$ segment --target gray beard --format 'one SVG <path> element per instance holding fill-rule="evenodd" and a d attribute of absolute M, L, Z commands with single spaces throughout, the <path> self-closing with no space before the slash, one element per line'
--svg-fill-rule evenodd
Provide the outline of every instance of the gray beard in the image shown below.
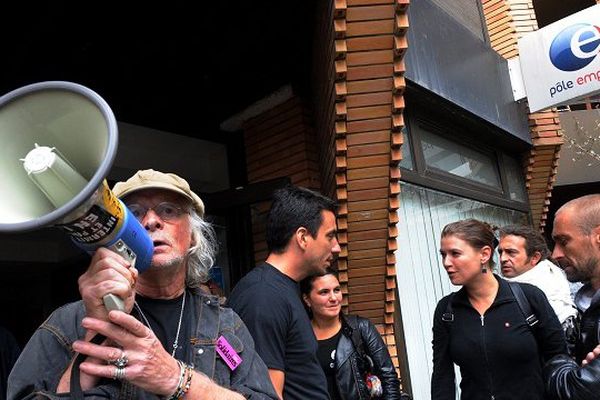
<path fill-rule="evenodd" d="M 173 269 L 183 264 L 185 260 L 185 256 L 180 256 L 172 259 L 168 261 L 164 261 L 159 263 L 152 262 L 151 264 L 151 268 L 158 270 L 165 271 L 163 270 Z"/>

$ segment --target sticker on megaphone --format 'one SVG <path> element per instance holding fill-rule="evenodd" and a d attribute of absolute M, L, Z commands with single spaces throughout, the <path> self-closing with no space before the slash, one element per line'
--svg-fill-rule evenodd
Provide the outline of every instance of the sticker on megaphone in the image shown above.
<path fill-rule="evenodd" d="M 66 232 L 77 246 L 91 254 L 100 247 L 106 247 L 119 254 L 141 273 L 149 268 L 153 253 L 153 243 L 145 229 L 124 204 L 109 188 L 105 179 L 89 199 L 55 225 Z M 34 148 L 22 159 L 24 168 L 30 178 L 56 208 L 63 205 L 81 191 L 88 183 L 55 147 L 40 146 L 36 143 Z M 108 309 L 123 309 L 122 302 L 117 296 L 104 299 Z"/>

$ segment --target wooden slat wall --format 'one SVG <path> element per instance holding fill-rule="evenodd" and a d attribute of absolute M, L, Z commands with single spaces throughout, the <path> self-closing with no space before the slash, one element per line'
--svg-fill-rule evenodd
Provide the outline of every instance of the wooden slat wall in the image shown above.
<path fill-rule="evenodd" d="M 407 48 L 406 33 L 408 26 L 407 9 L 409 0 L 335 0 L 333 25 L 335 37 L 335 120 L 334 131 L 336 139 L 336 197 L 339 203 L 338 228 L 342 251 L 339 261 L 340 279 L 347 294 L 347 312 L 370 318 L 377 325 L 386 342 L 397 368 L 398 362 L 394 324 L 394 315 L 396 300 L 395 263 L 397 210 L 399 206 L 400 178 L 398 164 L 401 159 L 403 96 L 405 86 L 403 57 Z"/>
<path fill-rule="evenodd" d="M 336 97 L 335 66 L 335 37 L 333 20 L 335 11 L 334 1 L 319 1 L 317 5 L 317 17 L 315 39 L 313 46 L 313 89 L 314 95 L 316 132 L 319 154 L 319 163 L 322 180 L 322 192 L 329 197 L 335 199 L 336 159 L 336 144 L 335 127 L 336 122 L 335 115 Z"/>
<path fill-rule="evenodd" d="M 534 147 L 524 159 L 526 182 L 534 226 L 543 231 L 546 224 L 548 208 L 557 170 L 560 147 L 564 141 L 562 136 L 560 124 L 556 109 L 529 114 L 530 133 Z M 538 29 L 535 13 L 532 0 L 482 0 L 483 8 L 492 47 L 502 56 L 507 59 L 518 56 L 517 40 L 524 34 Z"/>
<path fill-rule="evenodd" d="M 318 159 L 314 133 L 312 127 L 311 114 L 298 97 L 294 98 L 245 122 L 243 126 L 248 178 L 250 184 L 280 177 L 290 177 L 292 184 L 320 191 L 321 186 L 319 172 Z M 265 239 L 266 216 L 270 205 L 267 201 L 252 205 L 252 218 L 254 251 L 255 261 L 260 262 L 266 260 L 267 250 Z"/>

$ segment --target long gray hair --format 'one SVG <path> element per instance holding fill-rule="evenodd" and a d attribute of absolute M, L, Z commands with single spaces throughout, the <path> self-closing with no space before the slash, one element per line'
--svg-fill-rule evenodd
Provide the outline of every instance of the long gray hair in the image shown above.
<path fill-rule="evenodd" d="M 207 222 L 192 208 L 189 213 L 192 232 L 193 246 L 187 251 L 187 266 L 186 285 L 189 287 L 197 287 L 208 280 L 209 276 L 209 272 L 215 261 L 218 250 L 218 245 L 216 233 L 211 224 Z"/>

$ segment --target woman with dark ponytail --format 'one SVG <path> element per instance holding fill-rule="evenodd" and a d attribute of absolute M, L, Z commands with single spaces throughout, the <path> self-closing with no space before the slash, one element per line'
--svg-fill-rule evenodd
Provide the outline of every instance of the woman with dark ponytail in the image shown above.
<path fill-rule="evenodd" d="M 544 400 L 543 363 L 556 355 L 567 351 L 560 323 L 542 291 L 530 284 L 510 284 L 494 273 L 493 253 L 497 243 L 494 233 L 489 225 L 473 218 L 447 224 L 442 231 L 440 251 L 444 268 L 452 284 L 462 286 L 460 290 L 441 299 L 434 313 L 433 330 L 433 353 L 432 400 L 455 400 L 455 384 L 454 363 L 460 367 L 461 379 L 461 399 L 524 400 Z M 522 306 L 516 301 L 518 294 L 530 307 L 533 316 L 537 321 L 530 319 L 531 325 L 527 322 Z"/>

